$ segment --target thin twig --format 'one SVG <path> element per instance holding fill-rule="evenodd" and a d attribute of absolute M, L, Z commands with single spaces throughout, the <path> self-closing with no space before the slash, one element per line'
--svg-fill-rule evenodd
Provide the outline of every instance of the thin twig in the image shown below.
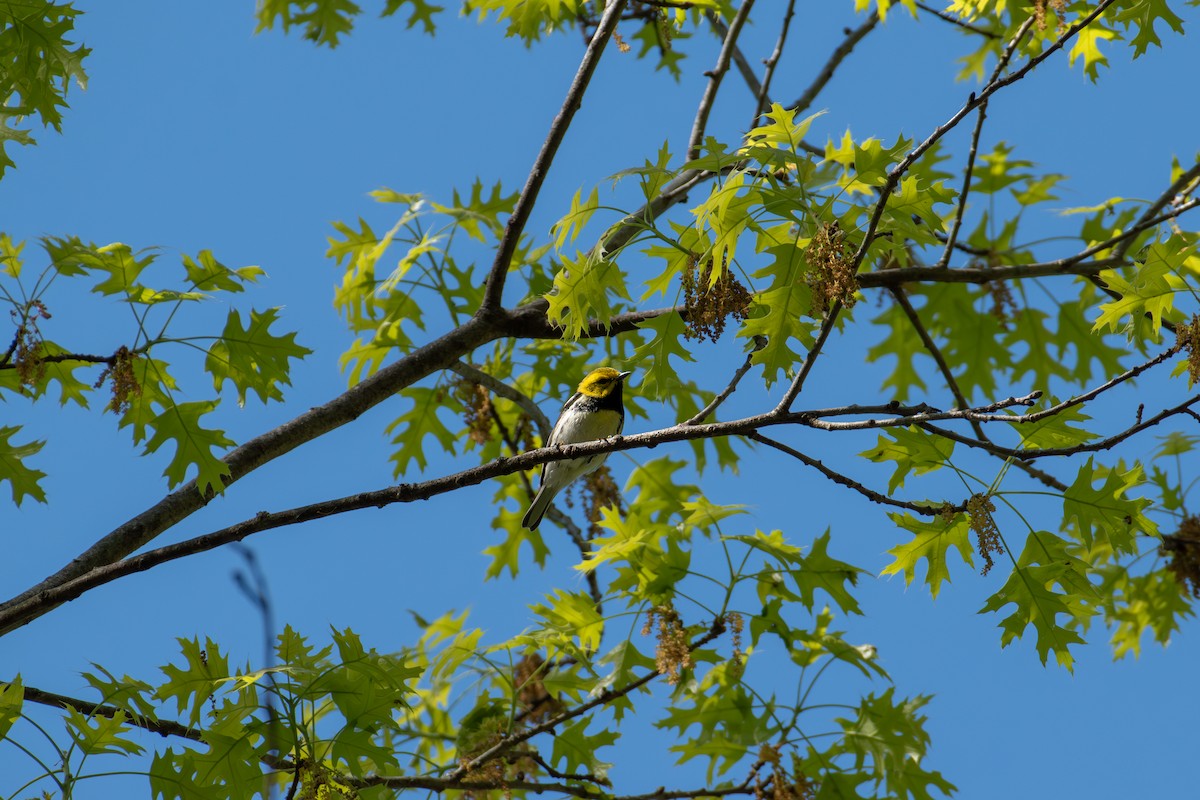
<path fill-rule="evenodd" d="M 922 10 L 939 18 L 940 19 L 972 33 L 992 39 L 997 39 L 1001 38 L 1001 34 L 970 24 L 944 11 L 939 10 L 921 2 L 916 2 L 915 5 Z"/>
<path fill-rule="evenodd" d="M 843 60 L 852 52 L 859 42 L 877 26 L 880 20 L 878 12 L 872 12 L 868 19 L 856 28 L 847 31 L 843 40 L 833 52 L 813 82 L 795 102 L 788 108 L 798 115 L 806 111 L 831 79 Z"/>
<path fill-rule="evenodd" d="M 1183 173 L 1152 203 L 1145 209 L 1135 224 L 1135 228 L 1140 226 L 1145 229 L 1144 223 L 1158 216 L 1161 211 L 1169 204 L 1173 203 L 1181 193 L 1188 189 L 1189 185 L 1200 178 L 1200 160 L 1192 168 Z M 1118 258 L 1123 258 L 1133 243 L 1133 237 L 1128 237 L 1114 249 L 1113 255 Z"/>
<path fill-rule="evenodd" d="M 947 266 L 954 250 L 964 217 L 982 131 L 986 118 L 988 104 L 986 100 L 978 106 L 977 121 L 972 134 L 966 167 L 964 173 L 962 188 L 959 196 L 957 209 L 946 242 L 944 251 L 934 267 L 943 268 Z"/>
<path fill-rule="evenodd" d="M 477 368 L 462 361 L 459 361 L 449 366 L 450 370 L 488 389 L 497 395 L 516 403 L 537 424 L 539 433 L 543 440 L 548 438 L 553 426 L 547 417 L 530 397 L 500 380 Z"/>
<path fill-rule="evenodd" d="M 969 404 L 940 349 L 934 341 L 912 305 L 902 287 L 890 287 L 891 293 L 921 340 L 925 348 L 934 360 L 957 404 L 957 408 L 966 408 Z M 980 439 L 986 439 L 981 423 L 976 420 L 970 420 L 972 429 Z"/>
<path fill-rule="evenodd" d="M 708 404 L 695 415 L 681 424 L 688 425 L 694 425 L 702 423 L 720 407 L 736 389 L 740 381 L 751 367 L 754 354 L 763 348 L 766 344 L 765 338 L 756 337 L 753 348 L 748 352 L 743 364 L 737 369 L 727 386 Z"/>
<path fill-rule="evenodd" d="M 496 255 L 486 280 L 484 294 L 478 314 L 495 314 L 501 310 L 505 280 L 522 233 L 535 205 L 540 189 L 576 112 L 581 105 L 584 94 L 602 54 L 615 29 L 627 0 L 613 0 L 607 6 L 582 58 L 580 65 L 559 111 L 551 125 L 550 130 L 532 167 L 524 187 L 506 224 L 504 233 L 497 247 Z"/>
<path fill-rule="evenodd" d="M 972 93 L 965 104 L 946 122 L 939 126 L 920 144 L 911 151 L 891 170 L 880 192 L 860 245 L 852 258 L 852 269 L 856 275 L 874 238 L 888 200 L 903 175 L 915 161 L 952 129 L 972 110 L 1001 88 L 1010 85 L 1023 77 L 1036 66 L 1062 47 L 1064 43 L 1103 12 L 1114 0 L 1102 0 L 1093 12 L 1073 25 L 1042 53 L 1032 58 L 1020 69 L 1003 78 L 998 77 L 1010 60 L 1033 21 L 1032 16 L 1024 23 L 1010 42 L 996 67 L 994 77 L 978 96 Z M 843 308 L 841 300 L 835 302 L 825 318 L 813 348 L 807 354 L 803 365 L 776 409 L 777 413 L 785 413 L 802 390 L 803 384 Z"/>
<path fill-rule="evenodd" d="M 695 116 L 687 150 L 689 160 L 699 157 L 700 148 L 706 131 L 708 118 L 725 74 L 728 70 L 732 52 L 742 28 L 754 4 L 754 0 L 744 0 L 731 23 L 716 63 L 712 71 L 708 73 L 709 79 Z"/>
<path fill-rule="evenodd" d="M 751 122 L 750 128 L 757 126 L 760 117 L 769 105 L 769 98 L 770 86 L 778 63 L 782 55 L 785 43 L 789 33 L 791 21 L 794 15 L 795 0 L 788 0 L 777 41 L 771 55 L 766 59 L 763 79 L 759 90 L 755 93 L 756 103 L 754 116 Z"/>
<path fill-rule="evenodd" d="M 561 724 L 628 694 L 656 679 L 661 674 L 655 669 L 617 689 L 606 689 L 591 699 L 528 729 L 511 733 L 475 757 L 463 760 L 458 767 L 447 775 L 447 780 L 462 780 L 467 774 L 512 748 L 542 733 L 552 731 Z M 693 652 L 721 635 L 725 629 L 723 621 L 718 618 L 707 633 L 688 645 L 689 652 Z"/>
<path fill-rule="evenodd" d="M 143 716 L 118 707 L 88 701 L 31 687 L 26 685 L 23 690 L 25 700 L 42 705 L 66 709 L 73 709 L 88 716 L 100 716 L 108 718 L 115 718 L 120 715 L 124 715 L 128 724 L 165 737 L 175 736 L 193 741 L 202 741 L 201 732 L 170 720 L 160 720 Z M 7 686 L 7 682 L 0 685 Z"/>
<path fill-rule="evenodd" d="M 760 96 L 761 88 L 758 78 L 751 64 L 736 43 L 733 45 L 732 58 L 734 64 L 745 81 L 750 92 L 756 98 Z M 718 15 L 713 14 L 706 15 L 712 29 L 722 41 L 728 39 L 729 29 Z"/>
<path fill-rule="evenodd" d="M 946 510 L 960 512 L 966 509 L 966 504 L 944 504 L 933 506 L 894 499 L 884 494 L 877 492 L 850 478 L 825 466 L 821 461 L 814 459 L 787 445 L 758 433 L 751 433 L 746 437 L 780 451 L 819 471 L 826 477 L 839 484 L 855 490 L 872 502 L 906 509 L 927 516 L 935 516 Z"/>

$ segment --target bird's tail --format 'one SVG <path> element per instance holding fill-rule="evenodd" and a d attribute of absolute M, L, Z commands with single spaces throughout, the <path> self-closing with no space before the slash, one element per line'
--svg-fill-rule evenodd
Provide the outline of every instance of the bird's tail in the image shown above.
<path fill-rule="evenodd" d="M 535 530 L 540 523 L 554 496 L 555 492 L 548 492 L 544 484 L 538 491 L 523 518 L 521 523 L 524 528 L 531 530 Z"/>

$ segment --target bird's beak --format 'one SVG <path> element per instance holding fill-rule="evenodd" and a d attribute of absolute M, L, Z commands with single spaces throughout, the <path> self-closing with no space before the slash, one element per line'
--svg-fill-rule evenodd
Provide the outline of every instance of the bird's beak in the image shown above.
<path fill-rule="evenodd" d="M 632 371 L 625 371 L 618 374 L 618 380 L 622 381 L 630 375 L 632 374 Z"/>

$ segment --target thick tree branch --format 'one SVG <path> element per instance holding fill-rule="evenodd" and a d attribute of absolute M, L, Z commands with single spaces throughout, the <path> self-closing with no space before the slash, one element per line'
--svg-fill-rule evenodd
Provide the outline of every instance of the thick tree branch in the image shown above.
<path fill-rule="evenodd" d="M 585 53 L 560 110 L 551 125 L 550 131 L 535 161 L 519 198 L 507 223 L 486 282 L 480 314 L 494 314 L 500 311 L 505 280 L 522 233 L 532 211 L 545 178 L 575 114 L 581 105 L 583 96 L 605 48 L 615 29 L 627 0 L 613 0 L 607 6 Z"/>
<path fill-rule="evenodd" d="M 24 625 L 92 589 L 128 575 L 241 540 L 253 534 L 357 510 L 423 500 L 554 461 L 625 450 L 649 448 L 662 444 L 723 436 L 748 435 L 763 427 L 794 424 L 825 430 L 865 430 L 958 419 L 989 418 L 996 410 L 1034 403 L 1040 392 L 970 409 L 939 411 L 926 406 L 904 407 L 896 403 L 873 406 L 854 405 L 781 414 L 773 412 L 725 422 L 700 425 L 681 424 L 651 432 L 578 444 L 541 448 L 414 484 L 402 484 L 271 513 L 261 512 L 254 517 L 213 532 L 113 562 L 106 562 L 69 578 L 31 590 L 0 608 L 0 635 Z M 868 416 L 852 422 L 832 422 L 828 419 L 846 416 Z M 1013 421 L 1021 417 L 1007 417 L 997 421 Z"/>
<path fill-rule="evenodd" d="M 229 470 L 228 486 L 254 470 L 304 444 L 355 419 L 369 409 L 390 398 L 398 391 L 439 370 L 447 368 L 475 348 L 498 337 L 500 333 L 493 323 L 480 318 L 474 318 L 462 326 L 414 351 L 325 404 L 310 410 L 238 447 L 222 458 Z M 0 615 L 97 567 L 115 562 L 141 547 L 209 502 L 193 479 L 154 505 L 110 532 L 50 577 L 0 605 Z"/>
<path fill-rule="evenodd" d="M 751 64 L 739 47 L 735 43 L 733 48 L 732 57 L 733 62 L 746 83 L 752 95 L 757 98 L 762 91 L 758 78 Z M 717 14 L 707 14 L 706 16 L 712 29 L 723 42 L 729 36 L 729 29 Z"/>

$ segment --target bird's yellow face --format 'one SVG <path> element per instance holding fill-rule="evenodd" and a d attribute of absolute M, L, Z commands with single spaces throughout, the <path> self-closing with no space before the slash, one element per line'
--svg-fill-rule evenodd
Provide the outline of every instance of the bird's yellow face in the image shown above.
<path fill-rule="evenodd" d="M 620 372 L 610 367 L 601 367 L 590 372 L 579 385 L 578 390 L 583 395 L 598 398 L 606 397 L 614 391 L 630 373 L 626 372 Z"/>

